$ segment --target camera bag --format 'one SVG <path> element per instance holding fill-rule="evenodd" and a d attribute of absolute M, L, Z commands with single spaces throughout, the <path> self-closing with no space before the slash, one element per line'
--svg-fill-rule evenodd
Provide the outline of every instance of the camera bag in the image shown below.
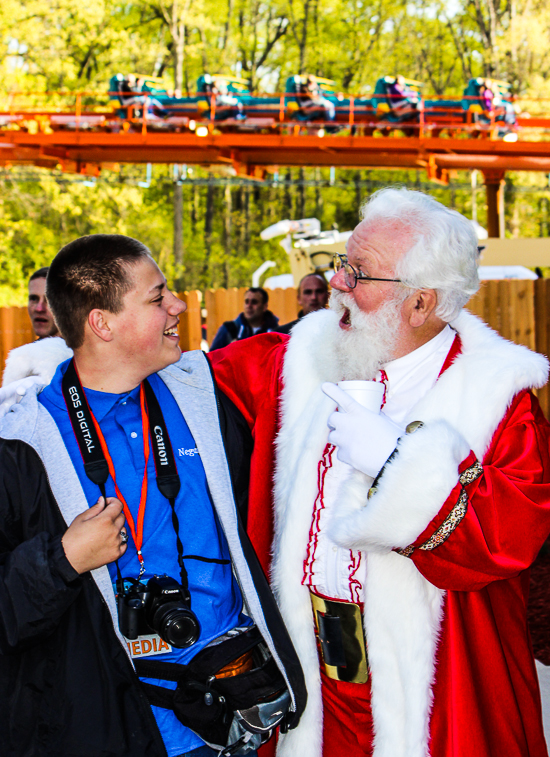
<path fill-rule="evenodd" d="M 247 755 L 269 739 L 288 711 L 290 698 L 284 678 L 255 625 L 240 633 L 204 647 L 187 665 L 144 659 L 135 660 L 136 673 L 141 677 L 162 679 L 177 682 L 176 690 L 141 682 L 151 705 L 172 710 L 180 722 L 201 737 L 211 748 L 220 750 L 221 755 Z M 216 675 L 249 652 L 252 662 L 244 672 Z"/>

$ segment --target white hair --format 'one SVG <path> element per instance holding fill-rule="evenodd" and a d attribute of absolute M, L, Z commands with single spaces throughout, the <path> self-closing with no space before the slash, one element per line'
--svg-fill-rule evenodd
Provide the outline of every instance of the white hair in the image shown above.
<path fill-rule="evenodd" d="M 436 315 L 447 323 L 454 320 L 472 295 L 479 289 L 478 262 L 479 255 L 477 235 L 471 222 L 458 212 L 447 208 L 429 195 L 404 188 L 387 188 L 375 192 L 361 209 L 361 220 L 369 224 L 382 221 L 393 221 L 411 231 L 412 245 L 397 263 L 395 274 L 410 289 L 434 289 L 437 294 Z"/>

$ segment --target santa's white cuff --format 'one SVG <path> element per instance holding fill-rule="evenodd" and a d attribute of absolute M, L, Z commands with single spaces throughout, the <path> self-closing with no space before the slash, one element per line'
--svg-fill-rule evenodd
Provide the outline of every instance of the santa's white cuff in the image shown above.
<path fill-rule="evenodd" d="M 328 530 L 329 537 L 342 547 L 367 551 L 389 551 L 395 548 L 404 548 L 413 543 L 439 512 L 459 479 L 459 464 L 469 456 L 470 448 L 464 437 L 445 421 L 436 421 L 418 428 L 415 433 L 402 437 L 399 442 L 397 455 L 386 464 L 373 495 L 368 499 L 371 479 L 355 471 L 343 485 L 339 497 L 338 513 L 330 522 Z"/>

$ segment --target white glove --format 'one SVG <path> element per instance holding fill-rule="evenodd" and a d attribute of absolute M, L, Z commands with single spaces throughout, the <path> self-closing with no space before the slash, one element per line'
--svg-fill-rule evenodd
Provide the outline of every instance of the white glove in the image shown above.
<path fill-rule="evenodd" d="M 44 386 L 47 382 L 42 376 L 29 376 L 28 377 L 14 381 L 0 389 L 0 418 L 4 417 L 13 405 L 18 403 L 25 394 L 28 389 L 35 385 Z"/>
<path fill-rule="evenodd" d="M 395 448 L 398 440 L 405 432 L 404 428 L 400 427 L 384 415 L 367 410 L 334 383 L 323 383 L 322 391 L 339 405 L 339 410 L 332 413 L 328 419 L 328 425 L 331 430 L 328 437 L 329 443 L 337 445 L 337 458 L 367 475 L 375 478 Z"/>

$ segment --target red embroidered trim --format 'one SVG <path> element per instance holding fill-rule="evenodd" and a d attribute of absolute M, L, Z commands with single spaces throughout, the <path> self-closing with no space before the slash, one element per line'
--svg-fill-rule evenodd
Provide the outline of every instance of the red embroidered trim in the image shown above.
<path fill-rule="evenodd" d="M 354 551 L 350 550 L 350 556 L 351 562 L 348 568 L 350 570 L 349 577 L 349 586 L 351 599 L 355 603 L 360 603 L 360 592 L 363 587 L 361 582 L 356 578 L 356 574 L 362 562 L 362 556 L 361 552 L 354 553 Z"/>
<path fill-rule="evenodd" d="M 384 392 L 381 406 L 381 410 L 385 406 L 387 397 L 388 388 L 389 380 L 386 372 L 384 369 L 380 369 L 381 378 L 379 383 L 382 383 L 384 386 Z"/>
<path fill-rule="evenodd" d="M 336 447 L 327 443 L 321 459 L 318 464 L 317 477 L 318 492 L 315 501 L 312 516 L 312 521 L 309 534 L 307 551 L 303 566 L 304 573 L 301 584 L 313 587 L 314 567 L 319 540 L 321 515 L 326 506 L 324 496 L 324 487 L 326 475 L 333 464 L 333 457 Z M 349 549 L 350 562 L 348 566 L 348 579 L 351 602 L 360 602 L 360 593 L 363 587 L 356 575 L 362 563 L 362 556 L 360 552 L 355 553 Z"/>
<path fill-rule="evenodd" d="M 304 575 L 302 581 L 302 585 L 312 585 L 313 571 L 313 567 L 320 529 L 320 519 L 322 510 L 325 509 L 324 494 L 324 482 L 328 469 L 332 467 L 332 457 L 336 447 L 328 442 L 318 465 L 318 493 L 314 505 L 312 517 L 312 522 L 309 533 L 307 554 L 304 563 Z"/>

